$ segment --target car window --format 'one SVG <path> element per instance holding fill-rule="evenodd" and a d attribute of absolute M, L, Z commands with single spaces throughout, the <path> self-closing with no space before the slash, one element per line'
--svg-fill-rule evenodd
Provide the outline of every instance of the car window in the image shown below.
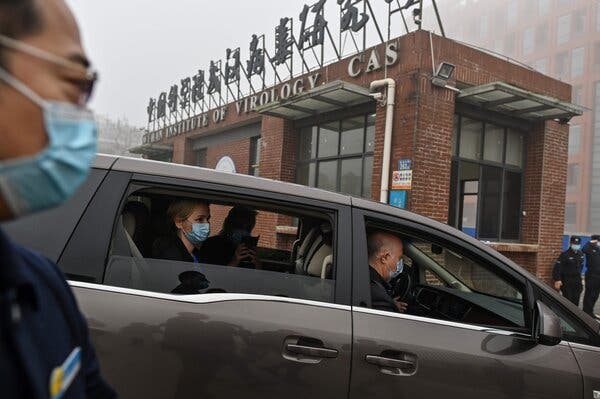
<path fill-rule="evenodd" d="M 334 242 L 334 215 L 319 210 L 270 205 L 247 198 L 240 201 L 217 198 L 201 193 L 170 192 L 163 189 L 143 189 L 133 193 L 127 199 L 116 221 L 104 280 L 104 284 L 153 292 L 181 295 L 223 293 L 259 294 L 329 302 L 334 300 L 335 247 Z M 174 212 L 190 205 L 201 214 L 208 209 L 209 219 L 196 221 L 184 219 L 178 226 Z M 210 232 L 205 240 L 194 243 L 194 224 L 210 224 Z"/>
<path fill-rule="evenodd" d="M 497 268 L 474 255 L 466 249 L 457 248 L 455 244 L 446 245 L 443 241 L 427 235 L 420 236 L 405 232 L 401 227 L 369 221 L 367 225 L 366 236 L 370 266 L 372 308 L 476 325 L 521 330 L 525 330 L 524 285 L 505 274 Z M 377 269 L 385 270 L 385 261 L 373 254 L 382 253 L 378 246 L 385 249 L 386 245 L 394 247 L 388 237 L 394 237 L 401 242 L 403 265 L 403 273 L 397 273 L 388 281 Z M 388 293 L 386 299 L 405 304 L 398 309 L 381 303 L 382 285 Z"/>
<path fill-rule="evenodd" d="M 1 225 L 2 229 L 16 242 L 38 252 L 56 263 L 66 243 L 76 226 L 89 202 L 107 173 L 107 170 L 92 169 L 88 178 L 72 197 L 60 206 L 6 223 Z"/>

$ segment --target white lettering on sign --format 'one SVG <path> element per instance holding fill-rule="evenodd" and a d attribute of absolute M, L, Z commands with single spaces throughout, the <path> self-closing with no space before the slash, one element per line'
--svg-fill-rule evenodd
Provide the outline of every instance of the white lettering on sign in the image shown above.
<path fill-rule="evenodd" d="M 359 54 L 351 58 L 349 61 L 347 69 L 348 76 L 355 78 L 364 73 L 371 73 L 382 69 L 381 54 L 374 48 L 369 54 L 368 62 L 364 66 L 366 54 Z M 398 50 L 398 46 L 397 42 L 391 42 L 386 45 L 384 54 L 385 64 L 388 67 L 394 66 L 399 61 Z"/>
<path fill-rule="evenodd" d="M 397 42 L 391 42 L 393 43 L 388 43 L 386 47 L 386 66 L 392 66 L 396 64 L 398 60 L 398 57 Z"/>
<path fill-rule="evenodd" d="M 311 75 L 307 78 L 309 78 L 310 88 L 313 89 L 317 86 L 317 82 L 319 79 L 321 74 L 317 73 L 313 75 Z"/>
<path fill-rule="evenodd" d="M 304 90 L 304 83 L 302 79 L 298 79 L 300 80 L 295 81 L 293 87 L 293 94 L 294 96 L 303 92 Z"/>
<path fill-rule="evenodd" d="M 377 51 L 373 50 L 371 53 L 368 63 L 367 68 L 367 72 L 373 72 L 378 70 L 381 69 L 381 64 L 378 56 Z"/>
<path fill-rule="evenodd" d="M 283 85 L 281 89 L 281 97 L 283 100 L 287 100 L 291 95 L 292 93 L 292 89 L 290 84 L 288 83 L 287 83 Z"/>
<path fill-rule="evenodd" d="M 351 59 L 348 65 L 348 75 L 353 78 L 357 77 L 361 74 L 362 70 L 357 64 L 359 64 L 362 60 L 362 55 L 357 55 Z"/>
<path fill-rule="evenodd" d="M 306 88 L 314 89 L 321 84 L 321 76 L 318 72 L 306 77 L 284 83 L 279 87 L 273 87 L 235 102 L 237 115 L 246 114 L 255 111 L 257 107 L 281 100 L 287 100 L 304 92 Z M 347 73 L 350 78 L 357 78 L 362 74 L 382 70 L 382 59 L 387 68 L 395 65 L 399 62 L 398 42 L 394 41 L 386 44 L 383 50 L 373 49 L 366 54 L 359 54 L 353 57 L 348 62 Z M 220 107 L 216 109 L 189 119 L 144 135 L 143 142 L 145 144 L 156 142 L 201 128 L 207 128 L 211 120 L 214 124 L 225 122 L 227 115 L 227 107 Z"/>

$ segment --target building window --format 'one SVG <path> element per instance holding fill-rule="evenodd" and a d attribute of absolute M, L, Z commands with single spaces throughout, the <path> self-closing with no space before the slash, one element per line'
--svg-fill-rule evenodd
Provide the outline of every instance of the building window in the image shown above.
<path fill-rule="evenodd" d="M 530 27 L 524 31 L 523 38 L 523 55 L 527 55 L 533 52 L 534 50 L 534 35 L 535 33 L 534 28 Z"/>
<path fill-rule="evenodd" d="M 560 45 L 568 42 L 569 41 L 571 26 L 570 28 L 571 20 L 571 15 L 565 15 L 558 18 L 557 35 L 557 44 Z"/>
<path fill-rule="evenodd" d="M 570 127 L 569 138 L 569 155 L 575 155 L 579 154 L 581 145 L 581 135 L 582 129 L 581 125 L 574 125 Z"/>
<path fill-rule="evenodd" d="M 550 10 L 551 2 L 551 0 L 538 0 L 538 14 L 541 16 L 547 15 Z"/>
<path fill-rule="evenodd" d="M 520 236 L 523 169 L 525 149 L 525 137 L 523 133 L 509 128 L 482 121 L 460 116 L 455 124 L 454 153 L 452 171 L 451 205 L 449 218 L 450 224 L 479 239 L 500 241 L 511 240 L 518 240 Z"/>
<path fill-rule="evenodd" d="M 297 183 L 367 198 L 371 198 L 371 191 L 375 129 L 375 114 L 370 114 L 307 127 L 301 129 L 297 172 L 296 179 Z"/>
<path fill-rule="evenodd" d="M 574 85 L 572 89 L 572 101 L 574 104 L 581 105 L 583 101 L 583 87 L 580 85 Z"/>
<path fill-rule="evenodd" d="M 567 181 L 567 191 L 572 192 L 576 191 L 577 189 L 578 184 L 580 175 L 580 169 L 579 164 L 569 164 L 568 166 Z"/>
<path fill-rule="evenodd" d="M 549 67 L 549 60 L 548 57 L 537 60 L 534 64 L 534 68 L 541 73 L 546 74 L 548 73 Z"/>
<path fill-rule="evenodd" d="M 555 72 L 557 77 L 562 80 L 568 80 L 569 76 L 570 56 L 568 51 L 560 53 L 556 55 L 555 62 Z"/>
<path fill-rule="evenodd" d="M 583 75 L 585 66 L 584 60 L 585 56 L 585 48 L 581 47 L 572 50 L 571 65 L 571 78 L 575 78 Z"/>
<path fill-rule="evenodd" d="M 207 167 L 207 148 L 203 148 L 196 151 L 196 166 L 203 167 Z"/>
<path fill-rule="evenodd" d="M 572 15 L 572 24 L 571 22 L 572 29 L 572 33 L 573 37 L 578 37 L 582 35 L 585 31 L 586 22 L 586 18 L 585 9 L 575 11 Z"/>
<path fill-rule="evenodd" d="M 253 176 L 259 176 L 259 166 L 260 160 L 261 146 L 262 140 L 260 136 L 256 136 L 251 138 L 250 147 L 250 161 L 249 174 Z"/>
<path fill-rule="evenodd" d="M 544 25 L 540 25 L 536 28 L 535 39 L 535 49 L 539 51 L 540 50 L 544 48 L 547 44 L 548 32 L 548 25 L 546 24 L 542 24 Z"/>
<path fill-rule="evenodd" d="M 578 229 L 576 228 L 577 222 L 577 203 L 567 203 L 565 207 L 565 232 L 574 232 Z"/>

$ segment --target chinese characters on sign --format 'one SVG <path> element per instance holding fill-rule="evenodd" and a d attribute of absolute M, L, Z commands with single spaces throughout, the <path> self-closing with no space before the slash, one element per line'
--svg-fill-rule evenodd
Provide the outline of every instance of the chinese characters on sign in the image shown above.
<path fill-rule="evenodd" d="M 359 20 L 359 11 L 353 2 L 356 0 L 337 0 L 338 4 L 341 5 L 342 13 L 340 24 L 340 30 L 343 31 L 352 30 L 353 32 L 357 32 L 363 29 L 366 24 L 369 20 L 369 15 L 362 13 Z"/>
<path fill-rule="evenodd" d="M 328 20 L 325 15 L 327 0 L 319 0 L 312 4 L 305 4 L 298 15 L 298 29 L 294 28 L 294 19 L 289 17 L 281 18 L 274 30 L 274 41 L 271 55 L 265 44 L 265 35 L 253 34 L 249 43 L 247 57 L 243 57 L 240 48 L 227 49 L 223 60 L 211 61 L 208 69 L 199 69 L 195 75 L 183 78 L 155 97 L 150 99 L 146 107 L 148 130 L 157 131 L 207 112 L 231 102 L 239 102 L 242 97 L 241 84 L 250 89 L 250 95 L 265 99 L 267 72 L 275 78 L 275 82 L 284 83 L 277 68 L 286 68 L 290 78 L 294 78 L 294 64 L 299 63 L 302 67 L 302 73 L 311 70 L 315 65 L 308 62 L 307 52 L 314 56 L 319 66 L 324 66 L 325 49 L 327 42 L 340 61 L 343 51 L 337 48 L 330 31 Z M 391 4 L 406 9 L 418 4 L 418 0 L 330 0 L 339 7 L 340 33 L 354 34 L 366 31 L 371 22 L 376 26 L 382 42 L 381 32 L 370 3 Z M 397 53 L 395 45 L 388 41 L 386 53 L 382 58 L 372 51 L 367 61 L 362 58 L 352 60 L 349 67 L 349 76 L 353 77 L 395 64 L 397 60 Z M 255 89 L 252 80 L 259 76 L 263 87 Z M 284 89 L 282 98 L 291 96 L 295 90 Z M 362 62 L 366 63 L 365 67 L 360 66 Z"/>
<path fill-rule="evenodd" d="M 403 171 L 394 171 L 392 177 L 392 190 L 412 190 L 412 180 L 413 170 L 405 170 Z"/>

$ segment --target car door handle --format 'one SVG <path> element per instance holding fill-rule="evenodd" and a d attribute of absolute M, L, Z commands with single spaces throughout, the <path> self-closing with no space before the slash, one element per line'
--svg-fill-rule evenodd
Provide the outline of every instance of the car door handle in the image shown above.
<path fill-rule="evenodd" d="M 414 367 L 415 363 L 411 361 L 395 359 L 384 357 L 372 355 L 366 355 L 366 361 L 371 364 L 377 365 L 381 367 L 398 368 L 403 368 Z"/>
<path fill-rule="evenodd" d="M 394 376 L 411 376 L 416 374 L 417 370 L 417 358 L 415 355 L 403 352 L 399 352 L 387 350 L 378 355 L 366 355 L 365 360 L 368 363 L 378 366 L 381 373 Z"/>
<path fill-rule="evenodd" d="M 338 350 L 325 347 L 324 342 L 318 339 L 308 337 L 294 336 L 289 336 L 283 341 L 282 357 L 287 360 L 294 362 L 308 364 L 319 364 L 325 359 L 330 359 L 337 358 L 339 353 Z"/>
<path fill-rule="evenodd" d="M 288 343 L 286 346 L 286 350 L 291 353 L 301 355 L 320 358 L 336 358 L 339 352 L 336 350 L 327 348 L 308 346 Z"/>

